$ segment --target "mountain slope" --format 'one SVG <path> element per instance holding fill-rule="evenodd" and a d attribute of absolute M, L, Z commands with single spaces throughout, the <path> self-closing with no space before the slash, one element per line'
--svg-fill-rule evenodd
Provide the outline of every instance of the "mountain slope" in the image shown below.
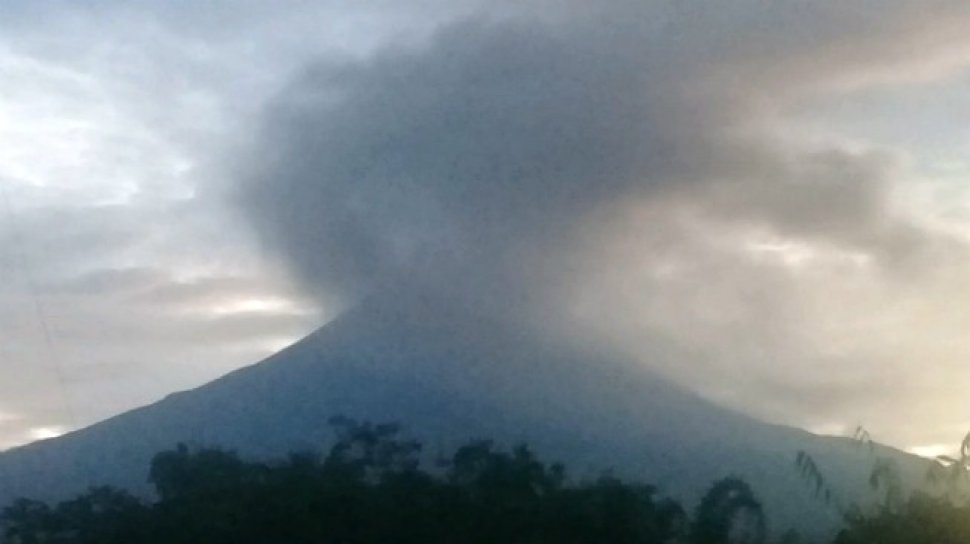
<path fill-rule="evenodd" d="M 181 442 L 229 447 L 251 456 L 281 456 L 293 450 L 323 447 L 331 437 L 327 419 L 337 414 L 374 422 L 399 421 L 429 448 L 447 450 L 472 438 L 492 438 L 507 444 L 526 440 L 546 459 L 563 461 L 582 477 L 611 467 L 617 473 L 660 485 L 662 491 L 692 503 L 714 479 L 733 473 L 746 478 L 768 505 L 768 514 L 776 529 L 797 526 L 806 531 L 822 530 L 835 524 L 835 515 L 814 498 L 793 467 L 796 451 L 809 450 L 832 480 L 842 483 L 848 494 L 865 487 L 869 454 L 849 441 L 817 437 L 803 431 L 764 423 L 715 406 L 635 365 L 543 341 L 507 323 L 426 299 L 412 298 L 406 300 L 378 299 L 364 304 L 280 353 L 208 384 L 64 436 L 0 454 L 0 500 L 24 495 L 48 499 L 61 498 L 102 482 L 146 491 L 147 465 L 153 454 Z M 921 463 L 895 452 L 909 473 L 922 470 Z"/>

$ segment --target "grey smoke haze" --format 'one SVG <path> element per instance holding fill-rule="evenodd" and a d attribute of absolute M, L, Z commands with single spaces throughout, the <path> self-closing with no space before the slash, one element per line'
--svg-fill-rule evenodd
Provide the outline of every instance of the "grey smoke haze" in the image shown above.
<path fill-rule="evenodd" d="M 427 50 L 383 53 L 365 63 L 341 66 L 316 65 L 291 87 L 274 108 L 258 148 L 265 157 L 246 196 L 249 211 L 273 247 L 280 247 L 306 282 L 328 294 L 355 296 L 364 291 L 418 278 L 478 290 L 485 284 L 517 284 L 532 266 L 574 229 L 591 209 L 645 182 L 644 174 L 673 164 L 677 134 L 656 131 L 663 123 L 662 103 L 648 96 L 654 75 L 641 57 L 639 43 L 623 44 L 619 56 L 612 49 L 617 44 L 588 40 L 563 40 L 563 30 L 545 26 L 471 21 L 441 31 Z"/>
<path fill-rule="evenodd" d="M 312 292 L 345 300 L 379 288 L 415 281 L 514 301 L 565 278 L 577 233 L 589 229 L 592 214 L 616 213 L 645 199 L 669 199 L 670 206 L 694 206 L 703 215 L 756 224 L 779 236 L 812 239 L 899 262 L 922 246 L 920 230 L 887 212 L 886 195 L 893 159 L 877 152 L 852 152 L 839 148 L 790 149 L 758 126 L 810 88 L 862 84 L 908 62 L 902 50 L 884 51 L 885 40 L 921 41 L 924 23 L 907 21 L 910 9 L 898 9 L 884 20 L 873 22 L 863 10 L 830 6 L 800 9 L 746 2 L 724 10 L 668 4 L 615 3 L 603 8 L 577 4 L 553 18 L 517 15 L 512 21 L 474 18 L 447 26 L 421 47 L 389 48 L 358 62 L 325 59 L 308 67 L 268 109 L 263 132 L 254 149 L 254 172 L 242 186 L 244 207 L 268 246 L 281 253 Z M 832 36 L 853 36 L 853 40 L 831 45 Z M 651 254 L 649 233 L 644 233 L 643 254 Z M 676 227 L 660 222 L 647 228 L 669 230 Z"/>

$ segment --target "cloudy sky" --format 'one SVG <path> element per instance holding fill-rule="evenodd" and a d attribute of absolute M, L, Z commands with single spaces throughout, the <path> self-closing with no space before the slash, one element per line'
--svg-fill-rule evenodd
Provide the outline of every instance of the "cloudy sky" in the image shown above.
<path fill-rule="evenodd" d="M 74 2 L 0 0 L 0 446 L 14 445 L 85 425 L 248 364 L 302 336 L 369 291 L 424 284 L 469 304 L 490 304 L 556 323 L 656 369 L 720 403 L 767 420 L 841 434 L 863 423 L 877 439 L 931 454 L 970 431 L 970 335 L 970 37 L 970 7 L 947 1 L 731 2 L 436 1 L 202 2 Z"/>

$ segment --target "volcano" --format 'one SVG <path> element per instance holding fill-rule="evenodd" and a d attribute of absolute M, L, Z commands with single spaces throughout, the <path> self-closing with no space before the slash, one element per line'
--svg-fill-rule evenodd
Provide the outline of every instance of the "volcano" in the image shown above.
<path fill-rule="evenodd" d="M 173 394 L 160 401 L 63 436 L 0 453 L 0 500 L 24 496 L 48 500 L 68 498 L 92 485 L 109 484 L 148 494 L 147 473 L 152 455 L 180 443 L 227 448 L 251 458 L 279 458 L 295 450 L 324 449 L 333 438 L 327 420 L 336 415 L 374 422 L 400 422 L 407 435 L 421 440 L 428 450 L 446 452 L 472 439 L 490 439 L 508 447 L 525 441 L 546 461 L 563 461 L 576 478 L 594 477 L 604 471 L 656 485 L 661 493 L 693 505 L 713 481 L 732 474 L 747 479 L 763 502 L 772 531 L 794 528 L 808 534 L 831 530 L 839 522 L 836 512 L 815 496 L 794 465 L 798 451 L 809 453 L 838 492 L 853 497 L 863 497 L 873 453 L 848 439 L 817 436 L 798 429 L 765 423 L 716 405 L 657 375 L 644 365 L 612 357 L 515 326 L 513 321 L 430 298 L 414 296 L 371 298 L 305 338 L 271 357 L 192 390 Z M 907 475 L 925 471 L 925 461 L 888 448 L 877 447 L 881 454 L 894 457 Z"/>

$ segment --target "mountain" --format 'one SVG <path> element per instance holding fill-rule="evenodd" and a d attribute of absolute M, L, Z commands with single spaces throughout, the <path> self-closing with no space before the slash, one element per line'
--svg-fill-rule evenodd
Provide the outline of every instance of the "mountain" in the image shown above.
<path fill-rule="evenodd" d="M 325 447 L 332 437 L 327 420 L 337 414 L 375 422 L 396 421 L 433 451 L 445 451 L 474 438 L 490 438 L 506 445 L 527 441 L 543 459 L 564 461 L 577 477 L 592 477 L 604 470 L 658 485 L 661 491 L 692 505 L 715 479 L 736 474 L 748 480 L 765 504 L 773 530 L 795 527 L 810 534 L 830 530 L 837 522 L 837 515 L 816 498 L 794 466 L 796 451 L 807 450 L 845 496 L 858 496 L 866 486 L 872 454 L 850 440 L 821 437 L 789 427 L 767 424 L 712 404 L 637 365 L 532 333 L 507 321 L 419 296 L 371 299 L 288 348 L 259 363 L 231 373 L 215 381 L 58 438 L 35 443 L 0 454 L 0 501 L 24 495 L 49 500 L 67 497 L 95 484 L 112 484 L 147 493 L 147 467 L 153 454 L 182 442 L 192 445 L 227 447 L 250 457 L 280 457 L 291 451 Z M 894 457 L 909 477 L 926 471 L 923 460 L 881 447 L 879 451 Z"/>

